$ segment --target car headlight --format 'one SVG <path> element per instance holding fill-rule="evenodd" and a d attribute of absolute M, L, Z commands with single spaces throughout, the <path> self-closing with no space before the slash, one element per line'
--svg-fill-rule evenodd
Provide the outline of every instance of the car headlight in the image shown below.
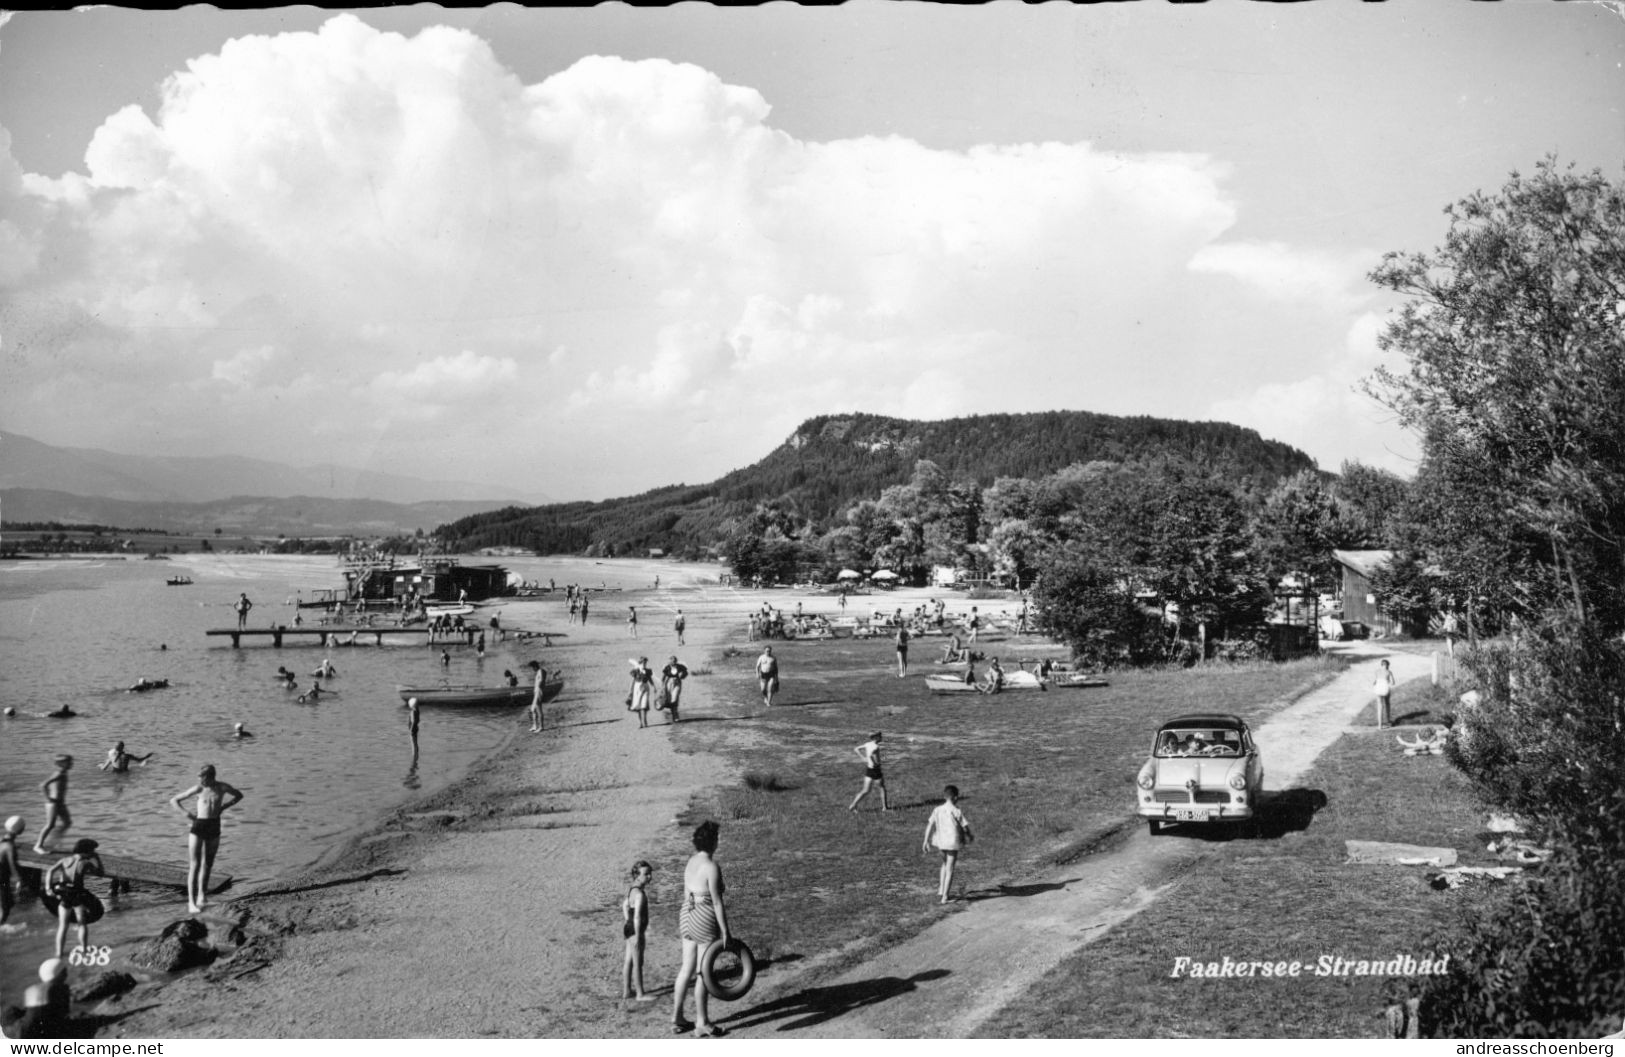
<path fill-rule="evenodd" d="M 1152 764 L 1147 763 L 1140 771 L 1137 777 L 1136 782 L 1141 789 L 1148 790 L 1152 789 L 1154 784 L 1154 769 Z"/>
<path fill-rule="evenodd" d="M 1244 790 L 1247 784 L 1246 777 L 1244 772 L 1237 772 L 1230 777 L 1228 783 L 1231 788 L 1237 790 Z"/>

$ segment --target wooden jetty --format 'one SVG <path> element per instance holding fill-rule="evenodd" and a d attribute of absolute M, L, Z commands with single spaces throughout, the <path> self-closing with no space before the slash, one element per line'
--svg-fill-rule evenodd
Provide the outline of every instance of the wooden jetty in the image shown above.
<path fill-rule="evenodd" d="M 185 864 L 160 863 L 98 852 L 107 878 L 111 880 L 115 892 L 122 888 L 127 891 L 131 882 L 171 887 L 183 890 L 187 887 L 187 868 Z M 67 850 L 40 855 L 30 847 L 18 846 L 17 851 L 19 866 L 26 871 L 35 871 L 39 876 L 33 879 L 35 889 L 42 888 L 44 873 L 71 853 Z M 211 892 L 218 892 L 232 884 L 231 875 L 211 871 Z"/>
<path fill-rule="evenodd" d="M 205 630 L 206 636 L 222 636 L 231 638 L 233 648 L 240 648 L 242 638 L 271 638 L 273 647 L 281 648 L 285 636 L 316 636 L 316 644 L 321 645 L 329 635 L 342 640 L 355 633 L 358 637 L 373 636 L 374 645 L 382 646 L 384 636 L 424 636 L 430 646 L 471 646 L 479 634 L 490 629 L 470 624 L 462 635 L 442 628 L 438 637 L 430 638 L 430 629 L 425 623 L 404 626 L 371 624 L 355 625 L 318 624 L 253 628 L 219 628 Z M 543 638 L 545 645 L 550 645 L 553 638 L 564 637 L 563 633 L 510 629 L 506 631 L 506 638 L 521 642 L 533 638 Z M 495 645 L 495 640 L 488 637 L 488 645 Z"/>
<path fill-rule="evenodd" d="M 376 645 L 382 645 L 383 636 L 421 635 L 427 637 L 430 629 L 425 625 L 356 625 L 312 624 L 288 626 L 283 625 L 261 628 L 219 628 L 206 630 L 206 636 L 226 636 L 231 638 L 233 648 L 239 648 L 243 637 L 257 638 L 270 637 L 274 647 L 281 648 L 285 636 L 316 636 L 317 645 L 323 644 L 328 636 L 343 639 L 354 633 L 359 636 L 372 635 Z"/>

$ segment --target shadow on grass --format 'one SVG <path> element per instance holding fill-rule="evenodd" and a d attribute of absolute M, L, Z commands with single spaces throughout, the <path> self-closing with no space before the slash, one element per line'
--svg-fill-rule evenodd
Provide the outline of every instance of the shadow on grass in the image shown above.
<path fill-rule="evenodd" d="M 909 978 L 883 977 L 846 984 L 808 988 L 729 1017 L 724 1023 L 731 1029 L 762 1026 L 779 1020 L 777 1031 L 792 1031 L 815 1026 L 867 1006 L 875 1005 L 914 991 L 919 984 L 941 979 L 950 975 L 949 969 L 935 969 L 915 974 Z"/>
<path fill-rule="evenodd" d="M 1064 881 L 1017 885 L 998 884 L 994 887 L 965 892 L 961 899 L 967 902 L 972 902 L 1003 898 L 1022 898 L 1065 889 L 1067 885 L 1080 879 L 1071 878 Z"/>

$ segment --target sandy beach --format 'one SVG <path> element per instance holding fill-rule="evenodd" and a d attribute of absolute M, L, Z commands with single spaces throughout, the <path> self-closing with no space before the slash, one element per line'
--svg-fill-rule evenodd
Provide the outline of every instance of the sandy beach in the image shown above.
<path fill-rule="evenodd" d="M 743 639 L 747 614 L 766 600 L 791 612 L 799 599 L 809 612 L 837 612 L 834 597 L 800 590 L 743 590 L 719 586 L 720 566 L 616 561 L 591 570 L 626 588 L 593 593 L 588 625 L 567 625 L 562 598 L 506 607 L 505 627 L 566 633 L 543 655 L 565 672 L 566 690 L 547 707 L 546 732 L 532 736 L 519 715 L 509 740 L 464 782 L 396 813 L 307 876 L 284 879 L 267 892 L 231 894 L 210 917 L 214 940 L 222 943 L 232 914 L 248 911 L 245 943 L 232 956 L 161 986 L 147 984 L 101 1012 L 138 1011 L 104 1027 L 103 1036 L 256 1038 L 585 1037 L 663 1036 L 669 1033 L 670 982 L 676 971 L 675 908 L 690 830 L 676 821 L 695 792 L 735 779 L 711 748 L 751 737 L 740 706 L 724 706 L 710 688 L 725 665 L 748 670 L 751 657 L 720 658 L 725 640 Z M 620 912 L 627 869 L 640 858 L 656 864 L 645 981 L 659 1001 L 620 1003 Z M 646 654 L 657 669 L 675 652 L 696 674 L 685 691 L 684 724 L 672 727 L 656 712 L 645 730 L 624 707 L 629 659 Z M 888 592 L 883 604 L 912 606 L 933 592 Z M 678 647 L 671 623 L 678 607 L 687 616 L 686 647 Z M 640 610 L 639 638 L 631 638 L 626 622 L 628 604 Z"/>

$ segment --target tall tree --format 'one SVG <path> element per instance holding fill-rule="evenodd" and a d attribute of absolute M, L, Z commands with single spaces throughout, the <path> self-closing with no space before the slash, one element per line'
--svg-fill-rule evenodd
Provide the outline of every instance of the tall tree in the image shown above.
<path fill-rule="evenodd" d="M 1278 484 L 1266 497 L 1256 519 L 1254 529 L 1262 561 L 1272 584 L 1291 573 L 1307 577 L 1311 586 L 1324 587 L 1334 582 L 1337 574 L 1331 551 L 1341 540 L 1342 532 L 1335 503 L 1329 490 L 1315 471 L 1302 471 Z"/>
<path fill-rule="evenodd" d="M 1380 338 L 1381 348 L 1402 353 L 1411 365 L 1408 374 L 1379 371 L 1375 391 L 1425 438 L 1424 460 L 1446 458 L 1474 480 L 1487 508 L 1541 539 L 1540 551 L 1529 555 L 1532 565 L 1567 595 L 1568 604 L 1616 629 L 1625 625 L 1625 280 L 1625 186 L 1596 172 L 1579 173 L 1547 159 L 1528 177 L 1514 173 L 1498 195 L 1474 194 L 1446 211 L 1451 224 L 1444 244 L 1431 253 L 1388 253 L 1371 279 L 1408 299 Z"/>
<path fill-rule="evenodd" d="M 1459 1036 L 1549 1035 L 1583 1038 L 1598 1031 L 1625 1003 L 1625 666 L 1619 635 L 1625 624 L 1625 184 L 1544 161 L 1528 178 L 1514 173 L 1497 195 L 1475 194 L 1450 208 L 1447 240 L 1431 254 L 1389 254 L 1371 278 L 1408 299 L 1380 341 L 1409 360 L 1408 374 L 1380 373 L 1375 388 L 1422 437 L 1424 453 L 1409 518 L 1429 562 L 1476 595 L 1491 595 L 1499 581 L 1514 634 L 1511 644 L 1468 653 L 1481 703 L 1461 709 L 1448 755 L 1490 803 L 1522 813 L 1555 853 L 1538 879 L 1471 915 L 1447 977 L 1429 979 L 1423 1005 L 1438 1032 Z"/>

